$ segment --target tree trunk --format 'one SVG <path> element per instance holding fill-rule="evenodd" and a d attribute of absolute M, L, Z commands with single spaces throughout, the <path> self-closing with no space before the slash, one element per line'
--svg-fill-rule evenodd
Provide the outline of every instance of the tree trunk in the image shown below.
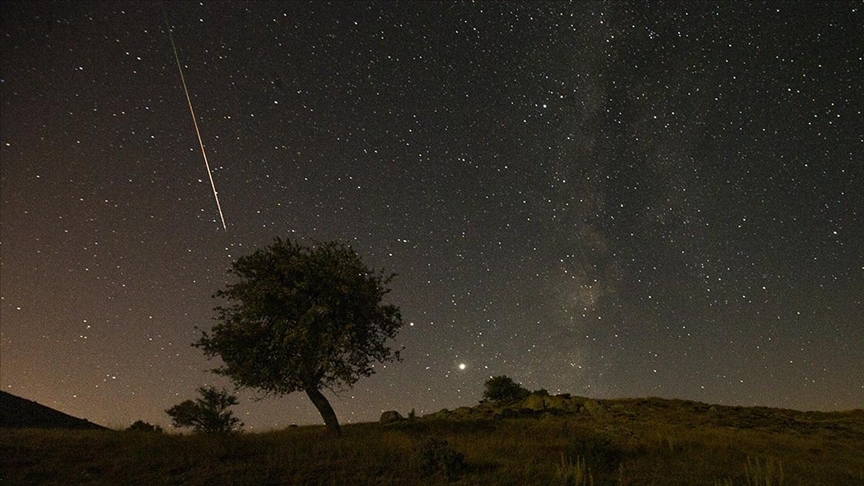
<path fill-rule="evenodd" d="M 336 435 L 341 437 L 341 429 L 334 411 L 326 398 L 317 388 L 310 387 L 305 390 L 308 396 L 321 415 L 328 429 Z"/>

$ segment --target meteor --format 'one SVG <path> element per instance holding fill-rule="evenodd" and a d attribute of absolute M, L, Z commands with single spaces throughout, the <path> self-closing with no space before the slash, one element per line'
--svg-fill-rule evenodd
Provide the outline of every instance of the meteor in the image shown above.
<path fill-rule="evenodd" d="M 193 107 L 183 72 L 177 48 L 173 39 L 170 25 L 168 21 L 167 14 L 163 8 L 163 12 L 168 32 L 182 84 L 185 94 L 199 144 L 209 179 L 216 204 L 224 230 L 228 231 L 227 228 L 215 184 L 210 167 Z"/>

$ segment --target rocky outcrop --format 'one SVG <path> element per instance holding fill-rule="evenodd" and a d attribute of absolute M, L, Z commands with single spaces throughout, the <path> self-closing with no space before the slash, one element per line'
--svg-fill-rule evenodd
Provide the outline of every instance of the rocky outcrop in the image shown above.
<path fill-rule="evenodd" d="M 586 399 L 579 397 L 572 397 L 565 395 L 546 395 L 532 394 L 520 402 L 517 406 L 517 408 L 538 412 L 542 411 L 556 413 L 577 413 L 584 412 L 589 413 L 585 408 Z M 588 406 L 590 410 L 596 411 L 598 405 L 595 400 L 594 403 Z"/>
<path fill-rule="evenodd" d="M 601 405 L 595 400 L 589 399 L 584 402 L 583 407 L 584 412 L 596 418 L 606 418 L 610 416 L 610 412 L 606 408 Z"/>
<path fill-rule="evenodd" d="M 423 417 L 427 419 L 465 420 L 489 418 L 501 419 L 530 415 L 541 415 L 546 416 L 582 414 L 595 419 L 602 419 L 609 418 L 615 415 L 628 415 L 620 410 L 612 411 L 596 400 L 580 397 L 573 397 L 567 394 L 553 395 L 534 393 L 520 400 L 508 403 L 492 402 L 485 401 L 474 407 L 460 407 L 452 411 L 445 409 Z"/>

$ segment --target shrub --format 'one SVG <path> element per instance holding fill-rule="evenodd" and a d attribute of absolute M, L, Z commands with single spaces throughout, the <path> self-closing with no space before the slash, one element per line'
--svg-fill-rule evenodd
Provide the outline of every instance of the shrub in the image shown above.
<path fill-rule="evenodd" d="M 238 403 L 236 396 L 229 394 L 224 390 L 217 390 L 213 387 L 198 387 L 201 397 L 194 401 L 187 400 L 167 410 L 166 413 L 170 416 L 175 427 L 193 427 L 196 432 L 215 433 L 222 433 L 238 431 L 243 424 L 233 414 L 228 408 Z"/>
<path fill-rule="evenodd" d="M 161 427 L 139 420 L 135 422 L 130 426 L 125 431 L 136 432 L 161 433 L 163 433 L 163 429 Z"/>
<path fill-rule="evenodd" d="M 420 444 L 416 450 L 416 454 L 419 464 L 420 472 L 423 477 L 431 477 L 440 476 L 450 480 L 455 480 L 464 468 L 464 455 L 452 449 L 447 441 L 431 438 Z"/>

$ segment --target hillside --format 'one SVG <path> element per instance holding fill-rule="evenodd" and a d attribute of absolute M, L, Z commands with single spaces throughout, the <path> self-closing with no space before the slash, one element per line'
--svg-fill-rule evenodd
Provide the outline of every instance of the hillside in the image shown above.
<path fill-rule="evenodd" d="M 598 400 L 566 394 L 552 395 L 533 393 L 524 399 L 504 404 L 483 402 L 473 407 L 461 407 L 451 411 L 447 409 L 422 417 L 428 419 L 462 420 L 469 419 L 493 419 L 523 417 L 582 417 L 595 420 L 622 423 L 653 423 L 697 428 L 750 429 L 781 433 L 793 433 L 802 434 L 819 432 L 864 437 L 864 410 L 859 409 L 845 412 L 818 412 L 773 408 L 714 405 L 687 400 L 652 398 Z"/>
<path fill-rule="evenodd" d="M 29 400 L 4 392 L 0 390 L 0 428 L 31 428 L 54 429 L 104 429 L 106 428 L 83 419 L 77 418 Z"/>
<path fill-rule="evenodd" d="M 452 484 L 471 485 L 691 485 L 720 486 L 745 485 L 864 485 L 864 411 L 807 412 L 759 407 L 732 407 L 658 398 L 606 400 L 536 394 L 507 405 L 485 403 L 387 424 L 373 423 L 345 425 L 343 438 L 332 437 L 322 426 L 297 427 L 266 433 L 221 435 L 178 435 L 140 432 L 7 429 L 0 436 L 0 479 L 11 484 L 108 484 L 259 485 L 263 484 L 382 485 Z"/>

